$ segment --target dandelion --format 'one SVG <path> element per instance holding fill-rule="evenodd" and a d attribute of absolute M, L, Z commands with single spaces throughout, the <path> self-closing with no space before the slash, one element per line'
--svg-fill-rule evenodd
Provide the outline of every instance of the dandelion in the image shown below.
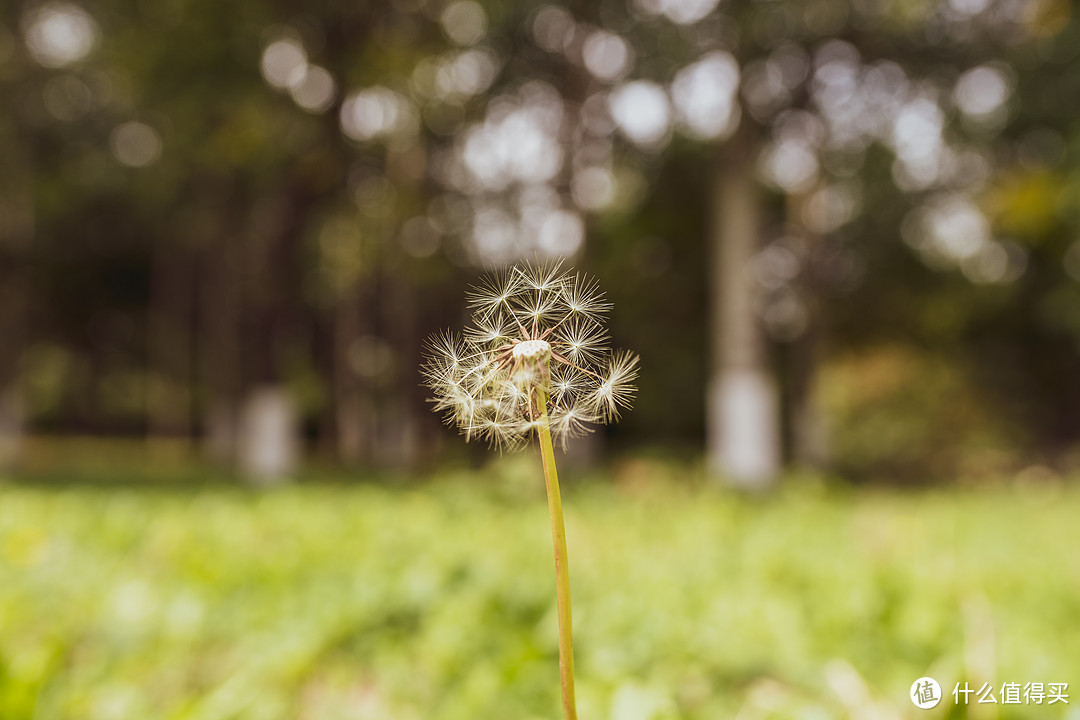
<path fill-rule="evenodd" d="M 595 425 L 616 420 L 634 399 L 637 355 L 610 352 L 602 320 L 612 305 L 604 300 L 595 280 L 561 271 L 560 264 L 537 267 L 513 267 L 504 274 L 488 278 L 468 294 L 469 305 L 474 309 L 473 322 L 461 338 L 447 334 L 430 339 L 424 373 L 427 385 L 433 390 L 436 411 L 444 411 L 447 422 L 460 428 L 467 439 L 480 438 L 500 448 L 517 448 L 529 440 L 543 414 L 541 400 L 547 405 L 547 425 L 555 441 L 565 446 L 567 439 L 589 432 Z"/>
<path fill-rule="evenodd" d="M 423 372 L 426 384 L 434 391 L 434 410 L 444 412 L 447 422 L 458 427 L 468 440 L 479 437 L 500 448 L 515 449 L 527 443 L 535 433 L 539 441 L 547 489 L 555 557 L 561 679 L 564 710 L 567 720 L 576 720 L 569 579 L 561 501 L 552 441 L 562 442 L 591 431 L 596 425 L 615 421 L 634 399 L 639 357 L 626 351 L 613 352 L 607 347 L 608 337 L 602 322 L 610 307 L 594 279 L 563 271 L 560 263 L 537 266 L 516 266 L 484 280 L 466 296 L 473 313 L 473 325 L 460 337 L 447 333 L 430 338 Z"/>

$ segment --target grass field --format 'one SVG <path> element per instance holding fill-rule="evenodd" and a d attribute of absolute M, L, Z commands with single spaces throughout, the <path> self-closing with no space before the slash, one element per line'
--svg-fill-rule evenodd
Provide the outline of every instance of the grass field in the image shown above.
<path fill-rule="evenodd" d="M 510 459 L 479 475 L 460 472 L 402 485 L 310 482 L 259 494 L 228 485 L 0 483 L 0 716 L 3 720 L 228 719 L 540 720 L 560 718 L 552 558 L 539 470 L 524 459 Z M 772 497 L 752 499 L 702 487 L 689 469 L 643 461 L 624 461 L 609 479 L 567 484 L 566 504 L 575 615 L 579 704 L 582 720 L 955 717 L 1080 718 L 1080 699 L 1080 491 L 1058 485 L 922 492 L 851 491 L 796 478 Z M 1068 682 L 1076 694 L 1067 705 L 954 705 L 950 691 L 956 682 L 984 683 Z M 912 681 L 925 674 L 939 679 L 947 697 L 935 710 L 918 711 L 907 698 Z"/>

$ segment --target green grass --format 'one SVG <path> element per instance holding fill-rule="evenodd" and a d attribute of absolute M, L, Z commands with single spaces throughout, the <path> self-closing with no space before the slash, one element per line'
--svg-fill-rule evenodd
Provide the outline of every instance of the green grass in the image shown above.
<path fill-rule="evenodd" d="M 549 531 L 538 459 L 509 460 L 476 477 L 458 473 L 406 487 L 309 483 L 259 495 L 220 483 L 198 487 L 0 484 L 0 716 L 3 720 L 216 719 L 535 720 L 560 717 L 555 599 Z M 995 706 L 999 718 L 1062 718 L 1080 701 L 1080 491 L 1057 487 L 929 492 L 841 491 L 798 479 L 771 498 L 750 499 L 700 487 L 678 467 L 633 460 L 616 467 L 615 481 L 576 485 L 570 472 L 565 501 L 574 602 L 579 706 L 582 719 L 866 718 L 885 708 L 895 717 L 965 717 L 948 694 L 956 682 L 1071 682 L 1077 695 L 1069 706 Z M 937 677 L 948 696 L 936 710 L 919 711 L 906 699 L 910 683 L 922 674 Z"/>

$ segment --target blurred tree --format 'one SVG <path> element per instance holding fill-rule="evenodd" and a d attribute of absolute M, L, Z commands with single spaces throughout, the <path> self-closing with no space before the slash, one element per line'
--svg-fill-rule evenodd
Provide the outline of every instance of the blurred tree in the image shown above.
<path fill-rule="evenodd" d="M 0 350 L 0 468 L 16 463 L 22 442 L 24 415 L 20 362 L 25 345 L 32 289 L 28 259 L 34 236 L 34 151 L 27 119 L 18 112 L 8 112 L 0 116 L 0 155 L 4 160 L 0 165 L 0 342 L 3 346 Z M 14 27 L 14 13 L 11 8 L 0 11 L 0 96 L 16 101 L 28 92 L 25 74 L 29 61 L 6 27 Z"/>
<path fill-rule="evenodd" d="M 756 351 L 760 330 L 793 349 L 785 353 L 789 451 L 796 460 L 820 461 L 825 448 L 812 394 L 814 367 L 823 333 L 817 307 L 855 322 L 837 339 L 844 344 L 875 327 L 894 333 L 898 318 L 907 318 L 916 334 L 923 334 L 943 303 L 939 296 L 909 297 L 912 283 L 935 283 L 929 275 L 956 267 L 962 276 L 942 280 L 965 298 L 950 314 L 963 327 L 986 308 L 979 295 L 1008 295 L 1024 273 L 1028 252 L 1014 240 L 997 236 L 977 204 L 1003 148 L 993 138 L 1010 123 L 1009 102 L 1017 68 L 1040 72 L 1030 56 L 1050 53 L 1069 21 L 1069 8 L 1053 1 L 1023 7 L 1011 2 L 834 3 L 718 4 L 713 2 L 630 2 L 626 16 L 618 3 L 578 9 L 583 21 L 561 19 L 566 28 L 550 49 L 587 68 L 621 135 L 643 150 L 655 153 L 667 147 L 673 127 L 694 139 L 725 139 L 742 120 L 734 152 L 709 156 L 694 173 L 699 183 L 716 182 L 712 288 L 714 327 L 710 444 L 715 464 L 742 481 L 766 480 L 777 467 L 774 438 L 779 438 L 767 355 Z M 1026 185 L 1020 207 L 1039 208 L 1052 193 L 1044 180 L 1042 187 Z M 753 177 L 789 199 L 780 205 L 752 192 Z M 907 295 L 907 309 L 877 301 L 883 289 Z M 913 249 L 922 265 L 901 256 Z M 556 17 L 555 11 L 541 10 L 536 19 Z M 708 172 L 716 157 L 725 169 Z"/>
<path fill-rule="evenodd" d="M 424 327 L 457 323 L 442 290 L 479 266 L 531 255 L 573 258 L 613 279 L 614 332 L 638 335 L 645 367 L 638 413 L 613 432 L 670 440 L 706 437 L 713 464 L 743 483 L 768 482 L 782 459 L 819 462 L 825 450 L 813 387 L 819 357 L 896 338 L 946 354 L 967 348 L 969 368 L 999 390 L 1000 408 L 1021 410 L 1057 448 L 1074 443 L 1080 383 L 1074 383 L 1076 248 L 1075 96 L 1077 22 L 1068 3 L 937 0 L 913 2 L 638 0 L 556 4 L 421 0 L 387 7 L 258 2 L 230 5 L 201 0 L 140 4 L 105 0 L 87 8 L 68 2 L 7 6 L 0 20 L 0 82 L 15 111 L 0 117 L 3 185 L 0 386 L 12 388 L 23 365 L 27 413 L 62 425 L 176 436 L 203 433 L 216 456 L 232 459 L 250 403 L 278 409 L 261 446 L 285 448 L 300 422 L 345 460 L 402 463 L 415 458 L 425 426 L 413 417 L 422 400 L 412 373 Z M 14 393 L 7 391 L 0 427 L 17 428 Z"/>

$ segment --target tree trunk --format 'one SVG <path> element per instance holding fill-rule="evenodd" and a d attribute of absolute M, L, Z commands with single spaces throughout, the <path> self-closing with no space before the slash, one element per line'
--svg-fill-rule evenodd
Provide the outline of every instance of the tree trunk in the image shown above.
<path fill-rule="evenodd" d="M 18 281 L 19 267 L 10 267 L 6 273 L 0 274 L 4 281 L 0 287 L 0 336 L 3 340 L 3 346 L 0 350 L 0 470 L 11 468 L 18 465 L 23 445 L 24 431 L 24 418 L 21 381 L 21 362 L 25 339 L 26 294 L 28 290 L 27 284 Z"/>
<path fill-rule="evenodd" d="M 380 384 L 378 412 L 378 444 L 374 458 L 379 466 L 395 469 L 411 468 L 417 464 L 419 455 L 418 433 L 415 406 L 422 391 L 416 379 L 416 369 L 419 364 L 419 346 L 415 290 L 406 273 L 392 270 L 384 273 L 379 284 L 382 296 L 379 303 L 387 356 L 392 359 L 377 377 L 371 377 Z"/>
<path fill-rule="evenodd" d="M 728 146 L 717 167 L 709 271 L 712 358 L 707 403 L 707 448 L 709 465 L 735 485 L 755 489 L 769 486 L 780 470 L 780 418 L 777 385 L 768 363 L 766 342 L 755 311 L 755 284 L 747 269 L 760 244 L 763 213 L 761 191 L 753 176 L 757 145 L 747 122 Z"/>
<path fill-rule="evenodd" d="M 374 413 L 370 394 L 359 376 L 355 359 L 364 327 L 371 323 L 365 322 L 366 293 L 362 290 L 362 283 L 356 282 L 339 300 L 334 311 L 334 345 L 333 384 L 335 389 L 333 402 L 337 457 L 346 465 L 355 465 L 370 458 L 371 453 Z"/>
<path fill-rule="evenodd" d="M 203 389 L 203 452 L 210 462 L 231 467 L 237 460 L 237 432 L 240 390 L 240 344 L 238 338 L 240 330 L 240 301 L 236 227 L 230 226 L 230 219 L 224 222 L 219 235 L 210 239 L 202 254 L 200 333 L 199 349 Z"/>
<path fill-rule="evenodd" d="M 29 256 L 35 231 L 34 163 L 31 145 L 23 142 L 18 121 L 0 127 L 0 151 L 4 160 L 0 173 L 0 469 L 17 466 L 22 449 L 25 425 L 22 389 L 22 355 L 27 343 L 28 316 L 33 306 L 31 296 L 34 286 L 29 270 Z"/>
<path fill-rule="evenodd" d="M 156 248 L 153 263 L 151 302 L 147 318 L 148 383 L 146 401 L 148 438 L 155 447 L 161 446 L 153 441 L 167 439 L 190 439 L 192 430 L 192 337 L 193 283 L 190 252 L 176 243 L 162 244 Z"/>
<path fill-rule="evenodd" d="M 805 328 L 801 335 L 790 343 L 786 372 L 789 391 L 789 414 L 791 445 L 791 460 L 799 466 L 818 469 L 826 467 L 828 452 L 827 430 L 816 389 L 815 380 L 822 353 L 822 338 L 821 315 L 817 303 L 813 264 L 823 238 L 803 222 L 803 211 L 811 193 L 796 193 L 788 196 L 786 209 L 789 232 L 804 241 L 802 284 L 803 299 L 806 304 L 807 319 Z"/>
<path fill-rule="evenodd" d="M 245 385 L 238 421 L 238 465 L 245 477 L 256 485 L 265 486 L 286 481 L 296 469 L 300 453 L 300 422 L 297 404 L 286 384 L 283 361 L 295 338 L 296 306 L 299 302 L 300 264 L 299 241 L 312 201 L 301 187 L 288 187 L 276 196 L 268 196 L 255 205 L 246 244 L 246 274 L 243 366 L 245 370 Z"/>

